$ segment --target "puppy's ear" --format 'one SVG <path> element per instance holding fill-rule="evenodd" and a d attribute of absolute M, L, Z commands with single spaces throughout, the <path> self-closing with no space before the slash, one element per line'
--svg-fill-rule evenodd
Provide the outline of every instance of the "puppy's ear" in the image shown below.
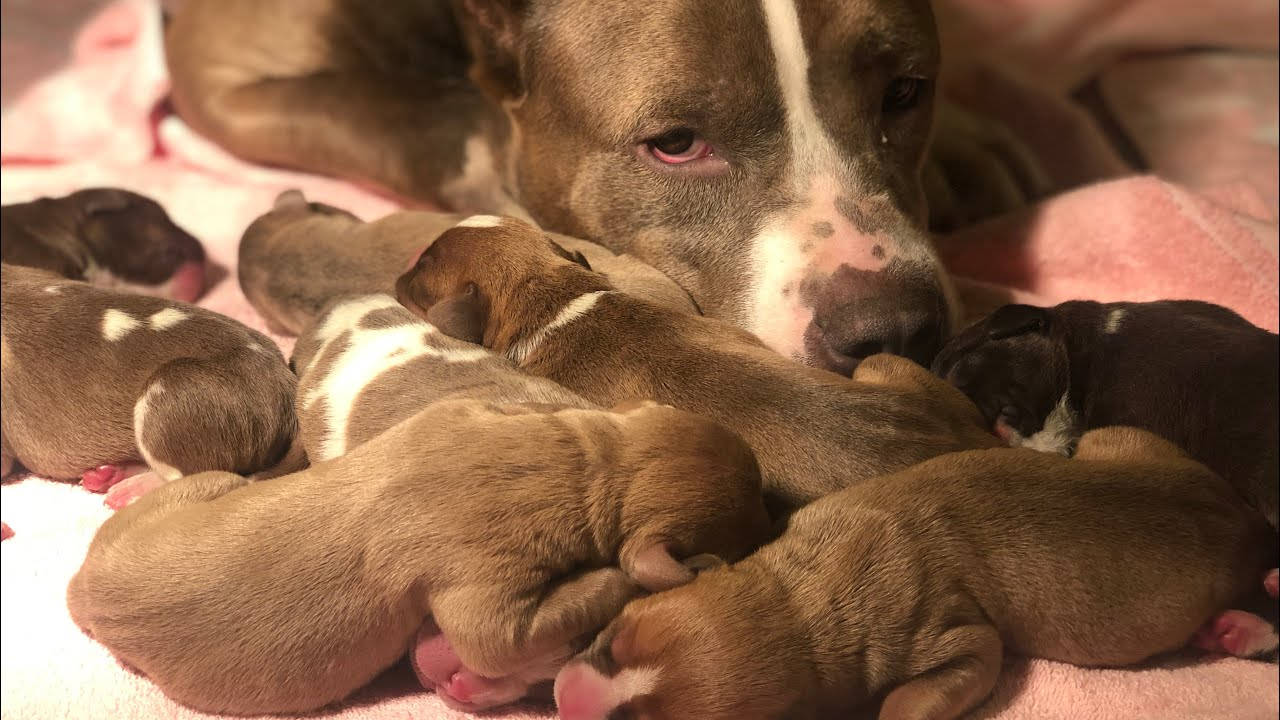
<path fill-rule="evenodd" d="M 1048 332 L 1050 319 L 1047 311 L 1043 308 L 1027 305 L 1014 304 L 1004 306 L 993 312 L 987 320 L 987 335 L 989 340 L 999 340 L 1034 332 L 1043 334 Z"/>
<path fill-rule="evenodd" d="M 276 198 L 273 205 L 273 209 L 299 208 L 303 208 L 307 206 L 307 200 L 301 190 L 295 188 L 282 191 Z"/>
<path fill-rule="evenodd" d="M 548 240 L 554 252 L 561 257 L 577 264 L 588 270 L 592 270 L 591 266 L 583 254 L 579 251 L 569 251 L 554 241 Z"/>
<path fill-rule="evenodd" d="M 456 0 L 460 24 L 474 61 L 471 72 L 471 80 L 495 100 L 519 97 L 524 91 L 519 68 L 522 53 L 524 17 L 527 9 L 527 0 Z"/>
<path fill-rule="evenodd" d="M 118 211 L 128 209 L 133 202 L 134 197 L 132 193 L 112 188 L 93 188 L 80 191 L 75 194 L 85 215 L 93 215 L 98 213 Z"/>
<path fill-rule="evenodd" d="M 463 291 L 456 295 L 442 299 L 428 309 L 425 319 L 445 334 L 458 339 L 477 344 L 482 344 L 483 340 L 485 316 L 482 297 L 475 283 L 467 283 Z"/>
<path fill-rule="evenodd" d="M 694 570 L 676 560 L 665 543 L 655 543 L 643 548 L 630 557 L 624 556 L 621 560 L 622 569 L 638 584 L 650 592 L 657 592 L 674 588 L 692 581 L 695 576 Z"/>

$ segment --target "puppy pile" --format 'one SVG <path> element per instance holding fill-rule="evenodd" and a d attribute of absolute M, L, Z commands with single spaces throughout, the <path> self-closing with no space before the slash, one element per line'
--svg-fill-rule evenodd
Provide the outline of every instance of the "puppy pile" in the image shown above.
<path fill-rule="evenodd" d="M 453 708 L 479 711 L 530 696 L 552 699 L 565 720 L 819 718 L 879 706 L 880 718 L 954 718 L 981 703 L 1010 653 L 1091 666 L 1126 666 L 1189 645 L 1251 658 L 1276 652 L 1279 339 L 1220 307 L 1186 301 L 1005 307 L 953 337 L 927 369 L 901 357 L 874 354 L 845 376 L 788 361 L 741 327 L 703 316 L 682 287 L 637 259 L 505 217 L 402 212 L 372 223 L 289 191 L 246 230 L 240 247 L 239 285 L 272 329 L 299 336 L 289 363 L 263 334 L 191 304 L 204 285 L 204 252 L 151 201 L 123 191 L 99 189 L 3 208 L 3 470 L 78 481 L 120 510 L 101 527 L 66 595 L 75 623 L 179 702 L 205 711 L 241 714 L 309 712 L 341 700 L 402 659 Z"/>

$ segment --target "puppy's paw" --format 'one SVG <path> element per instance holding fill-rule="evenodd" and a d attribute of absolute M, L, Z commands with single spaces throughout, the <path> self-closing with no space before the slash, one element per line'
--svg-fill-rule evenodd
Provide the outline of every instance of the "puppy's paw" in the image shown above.
<path fill-rule="evenodd" d="M 1271 569 L 1264 578 L 1263 583 L 1264 588 L 1269 596 L 1274 599 L 1280 597 L 1280 569 Z"/>
<path fill-rule="evenodd" d="M 1280 637 L 1270 623 L 1257 615 L 1239 610 L 1228 610 L 1213 618 L 1197 631 L 1191 641 L 1191 645 L 1200 649 L 1246 658 L 1255 657 L 1275 650 L 1280 643 Z"/>
<path fill-rule="evenodd" d="M 513 676 L 498 678 L 485 678 L 463 668 L 452 675 L 447 683 L 437 686 L 436 691 L 447 705 L 456 710 L 473 711 L 496 707 L 517 701 L 527 694 L 529 686 L 523 679 Z"/>
<path fill-rule="evenodd" d="M 114 510 L 119 510 L 127 506 L 152 490 L 168 482 L 155 472 L 143 472 L 120 481 L 111 486 L 106 492 L 104 503 Z"/>
<path fill-rule="evenodd" d="M 461 662 L 451 644 L 432 619 L 428 618 L 419 631 L 410 655 L 410 661 L 415 673 L 424 688 L 438 688 L 448 683 L 454 674 L 462 668 Z"/>
<path fill-rule="evenodd" d="M 99 493 L 105 492 L 125 478 L 125 471 L 123 466 L 106 464 L 96 467 L 85 472 L 81 476 L 81 485 L 90 492 Z"/>

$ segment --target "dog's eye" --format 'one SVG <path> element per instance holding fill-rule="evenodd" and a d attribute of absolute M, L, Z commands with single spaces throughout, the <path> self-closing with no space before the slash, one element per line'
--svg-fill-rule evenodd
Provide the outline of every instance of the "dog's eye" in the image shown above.
<path fill-rule="evenodd" d="M 885 92 L 882 102 L 882 112 L 889 114 L 905 112 L 917 106 L 927 81 L 923 78 L 905 76 L 894 79 L 889 85 Z"/>
<path fill-rule="evenodd" d="M 663 163 L 675 165 L 686 163 L 711 156 L 712 150 L 709 144 L 689 128 L 677 128 L 649 140 L 645 143 L 652 155 Z"/>

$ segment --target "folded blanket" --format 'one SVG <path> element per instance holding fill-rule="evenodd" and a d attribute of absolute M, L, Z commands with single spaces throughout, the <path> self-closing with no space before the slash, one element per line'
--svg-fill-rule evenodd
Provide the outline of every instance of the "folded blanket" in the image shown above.
<path fill-rule="evenodd" d="M 301 187 L 311 198 L 349 208 L 369 220 L 398 207 L 394 200 L 340 181 L 246 165 L 200 138 L 162 106 L 167 81 L 160 49 L 158 5 L 152 0 L 122 0 L 106 8 L 79 32 L 68 66 L 33 83 L 4 109 L 0 139 L 0 202 L 16 202 L 93 185 L 116 185 L 150 195 L 165 205 L 174 219 L 203 240 L 210 258 L 227 273 L 199 303 L 266 331 L 235 283 L 236 246 L 242 229 L 286 187 Z M 941 252 L 974 306 L 1012 297 L 1051 302 L 1077 297 L 1142 299 L 1166 296 L 1197 297 L 1231 306 L 1263 326 L 1276 329 L 1276 222 L 1273 204 L 1250 182 L 1184 186 L 1146 176 L 1116 179 L 1050 199 L 1041 205 L 940 240 Z M 117 664 L 107 651 L 79 632 L 68 618 L 63 593 L 97 527 L 109 515 L 100 498 L 72 485 L 31 478 L 3 486 L 4 519 L 17 534 L 0 545 L 0 570 L 6 599 L 0 607 L 0 707 L 6 719 L 208 718 L 170 702 L 150 683 Z M 1274 718 L 1280 710 L 1276 665 L 1190 653 L 1143 668 L 1093 671 L 1045 661 L 1011 660 L 994 696 L 974 716 L 1001 720 Z M 358 720 L 463 718 L 417 685 L 401 665 L 341 706 L 316 716 Z M 1072 179 L 1077 183 L 1124 172 L 1100 144 L 1093 169 Z M 523 707 L 497 714 L 509 718 L 550 717 L 548 709 Z M 1065 112 L 1083 122 L 1059 97 L 1044 116 Z M 21 69 L 6 45 L 5 76 Z M 292 340 L 276 337 L 287 353 Z"/>

